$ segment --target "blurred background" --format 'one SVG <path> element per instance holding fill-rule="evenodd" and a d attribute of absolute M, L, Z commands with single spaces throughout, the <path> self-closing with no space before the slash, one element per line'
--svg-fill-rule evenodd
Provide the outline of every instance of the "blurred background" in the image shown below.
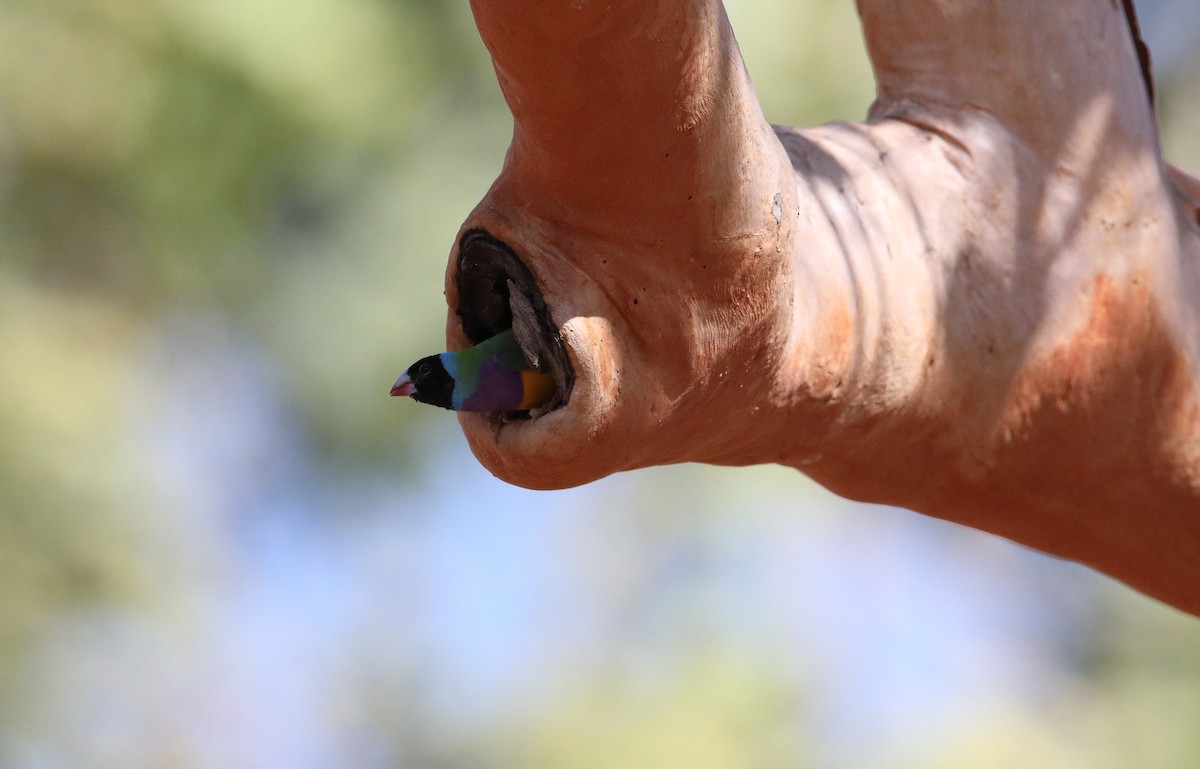
<path fill-rule="evenodd" d="M 978 533 L 902 511 L 842 502 L 789 469 L 676 467 L 626 474 L 572 491 L 534 494 L 499 483 L 473 462 L 452 415 L 387 397 L 388 385 L 412 359 L 442 349 L 442 273 L 457 227 L 497 174 L 511 124 L 463 0 L 0 0 L 0 768 L 35 769 L 412 767 L 416 769 L 765 769 L 788 767 L 1200 767 L 1200 623 L 1093 573 Z M 802 125 L 863 116 L 874 89 L 849 0 L 726 0 L 754 79 L 772 121 Z M 1167 156 L 1200 171 L 1200 6 L 1190 0 L 1140 3 L 1156 62 Z"/>

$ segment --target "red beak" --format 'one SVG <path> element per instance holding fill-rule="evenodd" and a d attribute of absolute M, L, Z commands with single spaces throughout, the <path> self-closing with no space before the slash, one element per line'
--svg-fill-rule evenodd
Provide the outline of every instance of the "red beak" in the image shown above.
<path fill-rule="evenodd" d="M 416 392 L 415 387 L 407 373 L 400 376 L 392 387 L 390 391 L 391 396 L 410 396 Z"/>

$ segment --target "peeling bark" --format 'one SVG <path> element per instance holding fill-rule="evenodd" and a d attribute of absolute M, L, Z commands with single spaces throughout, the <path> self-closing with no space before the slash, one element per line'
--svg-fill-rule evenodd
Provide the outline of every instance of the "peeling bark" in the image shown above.
<path fill-rule="evenodd" d="M 736 465 L 774 462 L 796 467 L 843 496 L 909 508 L 1002 535 L 1053 554 L 1081 561 L 1184 610 L 1200 614 L 1200 224 L 1196 211 L 1200 182 L 1162 161 L 1148 69 L 1129 3 L 1113 0 L 858 0 L 879 91 L 866 121 L 800 130 L 770 127 L 762 115 L 719 0 L 472 0 L 476 18 L 515 120 L 513 142 L 498 180 L 464 225 L 504 244 L 533 277 L 534 288 L 503 290 L 523 345 L 561 352 L 570 382 L 551 411 L 521 421 L 464 413 L 460 421 L 476 455 L 499 478 L 533 488 L 571 487 L 625 469 L 688 461 Z M 450 342 L 463 346 L 481 319 L 460 291 L 457 251 L 447 273 Z M 529 320 L 535 303 L 543 301 L 548 321 Z"/>

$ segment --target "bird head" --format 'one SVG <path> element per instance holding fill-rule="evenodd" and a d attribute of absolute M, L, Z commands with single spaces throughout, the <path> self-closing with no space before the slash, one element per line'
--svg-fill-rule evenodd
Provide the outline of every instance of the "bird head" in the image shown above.
<path fill-rule="evenodd" d="M 456 382 L 446 369 L 439 354 L 426 357 L 419 360 L 411 366 L 397 379 L 390 392 L 392 396 L 409 396 L 417 401 L 448 409 L 452 409 L 452 396 Z"/>

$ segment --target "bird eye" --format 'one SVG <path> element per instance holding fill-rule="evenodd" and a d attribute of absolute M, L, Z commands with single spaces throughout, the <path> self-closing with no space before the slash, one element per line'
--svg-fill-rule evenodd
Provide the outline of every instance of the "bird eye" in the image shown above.
<path fill-rule="evenodd" d="M 431 366 L 427 363 L 425 363 L 420 365 L 417 372 L 419 376 L 424 377 L 428 376 L 431 372 Z"/>

